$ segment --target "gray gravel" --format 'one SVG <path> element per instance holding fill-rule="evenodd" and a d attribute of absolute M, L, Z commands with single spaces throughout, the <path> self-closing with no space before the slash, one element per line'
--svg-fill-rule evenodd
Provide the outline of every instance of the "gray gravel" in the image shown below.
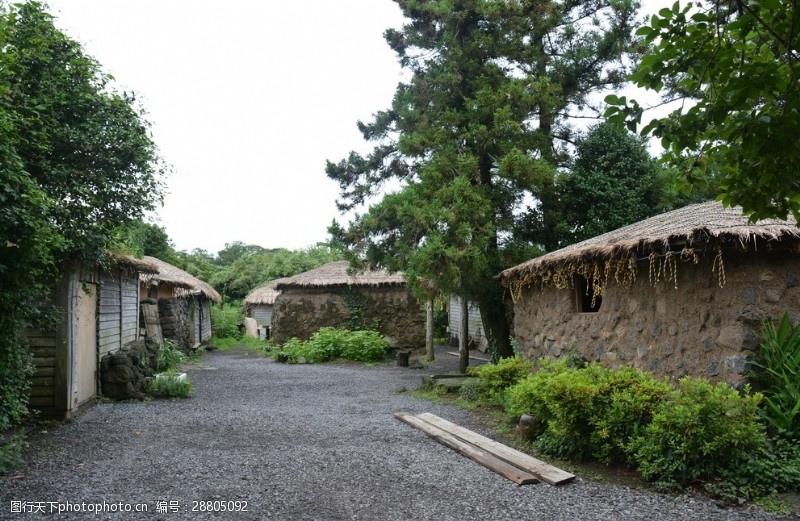
<path fill-rule="evenodd" d="M 189 400 L 99 404 L 73 421 L 31 437 L 31 465 L 17 474 L 0 477 L 0 519 L 38 519 L 42 514 L 11 512 L 12 501 L 27 501 L 26 509 L 41 507 L 47 512 L 60 506 L 106 502 L 106 508 L 146 503 L 149 513 L 61 513 L 56 519 L 159 519 L 412 520 L 509 520 L 532 519 L 559 520 L 757 520 L 786 519 L 749 508 L 723 509 L 708 501 L 621 488 L 579 477 L 575 482 L 557 488 L 544 484 L 518 486 L 436 442 L 392 416 L 395 411 L 431 412 L 489 436 L 489 431 L 472 421 L 468 411 L 419 399 L 397 390 L 420 386 L 421 371 L 390 366 L 368 367 L 359 365 L 289 366 L 242 352 L 219 352 L 206 355 L 201 365 L 188 368 L 196 389 Z M 247 512 L 194 512 L 195 502 L 209 502 L 212 507 L 246 505 Z M 424 372 L 448 371 L 457 362 L 454 356 L 439 355 L 439 367 Z M 166 507 L 168 513 L 157 513 L 158 506 Z"/>

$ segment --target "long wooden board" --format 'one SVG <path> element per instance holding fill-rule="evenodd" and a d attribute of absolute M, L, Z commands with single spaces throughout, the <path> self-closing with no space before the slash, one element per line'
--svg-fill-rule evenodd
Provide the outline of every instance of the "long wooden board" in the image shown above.
<path fill-rule="evenodd" d="M 424 421 L 441 429 L 481 449 L 510 464 L 530 473 L 543 481 L 552 485 L 558 485 L 573 481 L 575 475 L 541 461 L 529 455 L 514 449 L 429 413 L 423 413 L 416 416 Z"/>
<path fill-rule="evenodd" d="M 461 440 L 449 433 L 409 413 L 398 412 L 393 415 L 400 420 L 424 432 L 429 436 L 441 443 L 455 450 L 463 455 L 520 485 L 539 482 L 535 476 L 508 463 L 496 457 L 490 453 Z"/>

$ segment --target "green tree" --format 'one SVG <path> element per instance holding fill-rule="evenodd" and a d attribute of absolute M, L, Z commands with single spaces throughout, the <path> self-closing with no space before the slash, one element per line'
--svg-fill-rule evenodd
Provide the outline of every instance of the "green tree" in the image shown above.
<path fill-rule="evenodd" d="M 165 229 L 158 224 L 145 222 L 141 219 L 137 219 L 118 230 L 116 240 L 119 244 L 119 248 L 125 250 L 138 257 L 145 256 L 151 256 L 170 263 L 178 262 L 174 247 Z"/>
<path fill-rule="evenodd" d="M 651 134 L 659 138 L 666 151 L 663 159 L 675 165 L 689 165 L 682 174 L 681 185 L 686 191 L 711 175 L 716 176 L 722 202 L 727 205 L 741 205 L 751 219 L 793 216 L 800 220 L 800 178 L 797 173 L 800 156 L 797 138 L 800 133 L 800 60 L 798 54 L 800 19 L 797 2 L 785 0 L 752 1 L 676 2 L 672 8 L 663 9 L 636 32 L 651 49 L 641 60 L 631 78 L 635 84 L 665 95 L 667 101 L 676 102 L 677 108 L 664 117 L 653 118 L 641 131 L 643 135 Z M 633 130 L 641 123 L 644 109 L 637 101 L 610 95 L 608 117 L 619 124 L 626 120 Z"/>
<path fill-rule="evenodd" d="M 575 161 L 571 168 L 559 181 L 559 203 L 567 232 L 561 246 L 581 241 L 638 221 L 664 210 L 660 205 L 665 189 L 659 178 L 655 160 L 651 157 L 643 141 L 634 135 L 605 122 L 592 128 L 584 139 L 578 143 Z"/>
<path fill-rule="evenodd" d="M 403 270 L 412 285 L 424 294 L 430 281 L 442 292 L 452 292 L 479 302 L 488 339 L 505 355 L 512 353 L 501 290 L 492 281 L 492 275 L 531 254 L 538 240 L 519 241 L 517 236 L 529 196 L 546 208 L 553 201 L 555 168 L 564 163 L 573 133 L 568 116 L 591 113 L 590 93 L 620 83 L 626 74 L 621 58 L 629 48 L 636 1 L 563 1 L 397 0 L 408 21 L 401 30 L 386 30 L 385 38 L 411 76 L 398 86 L 390 109 L 376 114 L 372 122 L 357 124 L 365 139 L 377 145 L 367 157 L 353 152 L 343 162 L 327 164 L 326 173 L 340 184 L 342 210 L 354 209 L 379 193 L 388 180 L 398 180 L 401 187 L 355 218 L 346 229 L 335 223 L 330 229 L 334 241 L 349 246 L 351 260 L 359 259 L 394 270 Z"/>
<path fill-rule="evenodd" d="M 160 177 L 162 172 L 146 121 L 131 94 L 114 92 L 98 63 L 83 53 L 81 46 L 56 29 L 41 3 L 33 2 L 10 5 L 0 0 L 0 289 L 0 431 L 22 419 L 27 409 L 27 377 L 31 370 L 30 355 L 17 334 L 42 319 L 38 303 L 47 299 L 47 284 L 68 261 L 77 260 L 89 265 L 105 260 L 105 250 L 119 226 L 154 208 L 160 199 Z"/>

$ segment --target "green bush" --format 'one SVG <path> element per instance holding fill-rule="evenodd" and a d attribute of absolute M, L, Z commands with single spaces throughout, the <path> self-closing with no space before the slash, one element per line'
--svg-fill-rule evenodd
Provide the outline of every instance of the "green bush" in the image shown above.
<path fill-rule="evenodd" d="M 220 338 L 232 338 L 239 339 L 243 336 L 238 327 L 243 319 L 243 310 L 241 305 L 237 303 L 226 303 L 221 305 L 215 305 L 211 306 L 211 310 L 212 332 L 213 336 Z"/>
<path fill-rule="evenodd" d="M 148 390 L 152 395 L 173 398 L 188 398 L 192 389 L 192 384 L 188 376 L 182 380 L 178 378 L 179 374 L 175 371 L 169 371 L 159 374 L 149 380 Z"/>
<path fill-rule="evenodd" d="M 469 373 L 478 376 L 478 391 L 482 393 L 492 400 L 499 400 L 504 391 L 525 377 L 531 374 L 533 367 L 532 363 L 523 359 L 520 355 L 515 357 L 500 358 L 497 363 L 493 363 L 485 364 L 476 368 L 470 368 Z"/>
<path fill-rule="evenodd" d="M 747 480 L 754 461 L 764 458 L 766 438 L 758 421 L 758 405 L 762 397 L 758 394 L 750 394 L 747 388 L 742 396 L 724 382 L 714 385 L 702 379 L 686 377 L 680 380 L 678 388 L 658 405 L 651 423 L 627 446 L 641 476 L 655 483 L 658 488 L 666 490 L 680 490 L 691 486 L 702 485 L 711 492 L 720 495 L 720 489 L 713 486 L 726 481 L 735 486 L 738 480 Z"/>
<path fill-rule="evenodd" d="M 321 328 L 306 342 L 293 338 L 286 342 L 276 354 L 286 356 L 289 363 L 321 363 L 336 359 L 345 359 L 364 362 L 370 362 L 380 360 L 386 356 L 386 343 L 380 333 L 373 331 L 357 331 L 341 330 L 333 328 Z"/>
<path fill-rule="evenodd" d="M 791 437 L 800 437 L 800 327 L 792 328 L 788 315 L 785 313 L 777 329 L 771 321 L 765 322 L 762 328 L 760 350 L 756 359 L 750 362 L 753 369 L 749 375 L 750 380 L 763 392 L 765 398 L 762 404 L 762 412 L 767 422 L 779 432 Z"/>
<path fill-rule="evenodd" d="M 541 434 L 536 443 L 543 452 L 560 457 L 597 460 L 605 462 L 626 457 L 625 446 L 650 421 L 655 407 L 670 389 L 668 384 L 632 368 L 624 368 L 614 371 L 595 364 L 580 368 L 571 367 L 566 359 L 558 362 L 546 362 L 541 369 L 507 390 L 505 402 L 508 412 L 516 417 L 525 413 L 531 414 L 540 426 Z"/>
<path fill-rule="evenodd" d="M 178 349 L 177 344 L 170 340 L 165 340 L 160 346 L 156 358 L 156 371 L 161 372 L 177 370 L 182 363 L 186 361 L 186 355 Z"/>

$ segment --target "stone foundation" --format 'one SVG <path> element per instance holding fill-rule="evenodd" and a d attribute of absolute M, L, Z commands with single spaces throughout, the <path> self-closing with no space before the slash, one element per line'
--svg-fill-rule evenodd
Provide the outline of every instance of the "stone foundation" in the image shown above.
<path fill-rule="evenodd" d="M 156 364 L 156 358 L 159 346 L 151 340 L 141 341 L 127 343 L 120 351 L 105 355 L 100 361 L 101 395 L 115 399 L 141 399 L 145 396 L 147 384 L 146 378 L 153 375 Z"/>
<path fill-rule="evenodd" d="M 182 351 L 186 351 L 191 347 L 191 333 L 189 328 L 193 326 L 190 317 L 190 311 L 188 299 L 178 298 L 162 298 L 158 300 L 159 312 L 162 334 L 164 339 L 174 341 Z"/>

